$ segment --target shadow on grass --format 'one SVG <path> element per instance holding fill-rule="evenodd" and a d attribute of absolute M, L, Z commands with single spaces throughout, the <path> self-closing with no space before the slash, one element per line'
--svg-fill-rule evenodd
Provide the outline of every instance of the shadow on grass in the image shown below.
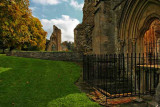
<path fill-rule="evenodd" d="M 74 84 L 75 81 L 79 78 L 81 69 L 78 65 L 75 64 L 70 62 L 52 61 L 27 58 L 8 57 L 4 55 L 0 55 L 0 67 L 5 68 L 11 68 L 4 72 L 0 69 L 0 107 L 8 107 L 12 106 L 19 107 L 47 107 L 45 106 L 53 107 L 55 101 L 57 105 L 61 105 L 61 98 L 65 104 L 73 105 L 77 103 L 78 104 L 88 102 L 85 104 L 92 104 L 92 103 L 86 96 L 86 95 L 81 93 Z M 94 103 L 93 105 L 98 105 Z"/>

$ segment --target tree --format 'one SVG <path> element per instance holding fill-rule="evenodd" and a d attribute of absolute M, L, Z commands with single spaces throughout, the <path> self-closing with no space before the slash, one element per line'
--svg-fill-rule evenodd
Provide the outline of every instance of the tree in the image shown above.
<path fill-rule="evenodd" d="M 39 50 L 44 50 L 45 48 L 45 42 L 46 34 L 47 34 L 42 28 L 42 26 L 39 20 L 39 19 L 36 18 L 32 16 L 31 10 L 29 8 L 29 1 L 27 0 L 1 0 L 0 3 L 0 37 L 1 41 L 6 41 L 5 44 L 1 42 L 0 44 L 4 46 L 1 47 L 6 47 L 10 48 L 10 51 L 16 48 L 20 49 L 25 48 L 35 47 Z"/>
<path fill-rule="evenodd" d="M 5 38 L 9 38 L 7 40 L 8 42 L 7 43 L 10 48 L 10 50 L 14 49 L 14 47 L 21 46 L 19 45 L 23 37 L 24 39 L 26 35 L 27 37 L 28 35 L 27 28 L 26 19 L 28 18 L 27 15 L 28 17 L 30 13 L 29 11 L 27 12 L 26 10 L 29 3 L 23 4 L 22 0 L 10 0 L 4 1 L 5 0 L 1 1 L 0 10 L 1 10 L 1 28 L 2 28 L 0 32 L 2 40 L 7 39 Z"/>
<path fill-rule="evenodd" d="M 46 42 L 46 38 L 47 32 L 46 32 L 42 29 L 42 25 L 38 18 L 36 18 L 32 16 L 31 20 L 32 19 L 28 27 L 29 27 L 29 31 L 31 34 L 29 38 L 29 40 L 25 41 L 23 47 L 23 49 L 32 50 L 45 50 L 46 44 L 45 46 Z"/>
<path fill-rule="evenodd" d="M 5 48 L 6 50 L 8 46 L 7 45 L 7 38 L 2 38 L 2 36 L 0 36 L 0 49 L 4 50 L 3 51 L 3 55 L 5 52 Z"/>

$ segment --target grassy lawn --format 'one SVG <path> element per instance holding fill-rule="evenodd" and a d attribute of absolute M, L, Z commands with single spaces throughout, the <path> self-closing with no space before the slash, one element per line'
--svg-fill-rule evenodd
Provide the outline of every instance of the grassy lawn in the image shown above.
<path fill-rule="evenodd" d="M 70 62 L 54 61 L 35 59 L 27 58 L 9 57 L 4 55 L 0 55 L 0 107 L 54 107 L 98 107 L 98 104 L 92 102 L 87 98 L 85 94 L 80 92 L 76 86 L 75 87 L 74 83 L 80 76 L 80 74 L 81 68 L 77 65 L 75 64 Z"/>

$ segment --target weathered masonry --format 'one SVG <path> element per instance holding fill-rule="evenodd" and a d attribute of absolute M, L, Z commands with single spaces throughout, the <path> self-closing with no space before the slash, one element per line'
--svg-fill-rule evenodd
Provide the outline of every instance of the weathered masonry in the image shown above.
<path fill-rule="evenodd" d="M 62 50 L 61 43 L 61 30 L 54 25 L 53 28 L 53 32 L 50 38 L 50 41 L 47 47 L 47 51 L 61 51 Z"/>
<path fill-rule="evenodd" d="M 90 1 L 92 0 L 88 1 L 90 0 L 85 0 L 85 3 L 83 9 L 83 20 L 82 24 L 80 24 L 75 28 L 74 32 L 75 38 L 74 36 L 75 47 L 78 52 L 92 52 L 92 34 L 94 26 L 94 16 L 95 8 L 95 4 L 94 0 Z"/>
<path fill-rule="evenodd" d="M 83 10 L 84 15 L 82 24 L 78 25 L 76 29 L 75 30 L 75 41 L 76 47 L 78 51 L 82 51 L 87 53 L 100 54 L 125 53 L 138 52 L 145 52 L 145 42 L 146 38 L 151 38 L 151 36 L 145 37 L 147 36 L 145 36 L 147 32 L 152 32 L 152 34 L 147 33 L 149 34 L 147 35 L 154 35 L 155 37 L 152 42 L 154 44 L 159 41 L 160 29 L 160 0 L 85 0 L 85 4 Z M 155 26 L 153 27 L 150 26 Z"/>
<path fill-rule="evenodd" d="M 18 52 L 9 52 L 8 51 L 7 56 L 14 56 L 18 57 L 31 58 L 42 59 L 47 60 L 62 61 L 66 61 L 81 62 L 83 59 L 83 54 L 75 52 L 20 52 L 16 51 Z"/>
<path fill-rule="evenodd" d="M 83 71 L 83 79 L 88 83 L 99 89 L 101 89 L 106 93 L 111 93 L 105 95 L 110 98 L 114 98 L 123 96 L 142 95 L 150 95 L 155 94 L 155 89 L 160 90 L 157 86 L 159 82 L 160 70 L 160 59 L 159 61 L 160 53 L 160 0 L 85 0 L 85 4 L 83 10 L 83 22 L 75 28 L 75 46 L 78 51 L 85 53 L 83 63 L 84 64 Z M 129 87 L 128 91 L 125 90 Z"/>

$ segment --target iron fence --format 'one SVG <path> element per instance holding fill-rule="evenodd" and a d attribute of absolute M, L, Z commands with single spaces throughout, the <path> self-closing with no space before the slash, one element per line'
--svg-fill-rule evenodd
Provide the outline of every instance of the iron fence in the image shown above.
<path fill-rule="evenodd" d="M 151 95 L 155 93 L 155 88 L 157 87 L 159 80 L 159 75 L 156 73 L 160 67 L 160 63 L 158 59 L 158 53 L 155 54 L 151 56 L 147 56 L 144 54 L 136 54 L 130 53 L 132 54 L 123 54 L 97 55 L 84 55 L 83 58 L 83 80 L 97 89 L 107 96 L 107 98 L 113 98 L 129 96 L 139 96 L 143 95 L 152 94 Z"/>

